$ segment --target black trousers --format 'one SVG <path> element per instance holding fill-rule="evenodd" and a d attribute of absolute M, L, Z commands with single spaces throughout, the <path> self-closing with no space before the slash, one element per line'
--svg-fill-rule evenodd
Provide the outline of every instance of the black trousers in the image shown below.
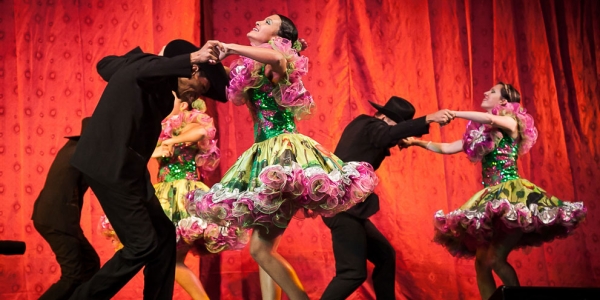
<path fill-rule="evenodd" d="M 174 286 L 176 251 L 176 241 L 175 228 L 164 212 L 158 200 L 152 191 L 148 173 L 146 176 L 127 188 L 106 186 L 87 176 L 84 177 L 97 198 L 117 235 L 124 246 L 121 250 L 117 251 L 90 280 L 79 286 L 70 298 L 75 300 L 84 299 L 110 299 L 144 266 L 144 286 L 143 299 L 172 299 Z"/>
<path fill-rule="evenodd" d="M 34 221 L 33 223 L 35 228 L 48 243 L 55 255 L 61 270 L 61 278 L 49 288 L 39 299 L 44 300 L 52 300 L 67 299 L 79 285 L 88 280 L 100 269 L 100 260 L 98 255 L 84 235 L 82 230 L 78 227 L 75 235 L 55 230 L 54 228 L 38 224 Z"/>
<path fill-rule="evenodd" d="M 370 220 L 357 218 L 347 213 L 341 213 L 331 218 L 323 218 L 324 223 L 331 229 L 333 249 L 336 265 L 336 275 L 327 287 L 321 300 L 346 299 L 367 279 L 367 260 L 372 262 L 375 266 L 372 277 L 376 298 L 384 300 L 395 299 L 395 251 L 389 242 L 374 225 Z"/>

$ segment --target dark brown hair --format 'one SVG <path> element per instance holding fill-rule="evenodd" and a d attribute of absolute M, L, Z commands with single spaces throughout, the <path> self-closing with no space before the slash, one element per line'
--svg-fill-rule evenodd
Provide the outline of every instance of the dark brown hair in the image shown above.
<path fill-rule="evenodd" d="M 509 102 L 513 102 L 520 103 L 521 98 L 520 94 L 513 85 L 505 83 L 504 83 L 500 81 L 496 84 L 502 85 L 501 92 L 501 97 Z"/>
<path fill-rule="evenodd" d="M 298 31 L 294 23 L 288 17 L 278 14 L 277 14 L 280 18 L 281 19 L 281 23 L 280 28 L 277 35 L 280 37 L 290 40 L 293 43 L 298 40 Z"/>

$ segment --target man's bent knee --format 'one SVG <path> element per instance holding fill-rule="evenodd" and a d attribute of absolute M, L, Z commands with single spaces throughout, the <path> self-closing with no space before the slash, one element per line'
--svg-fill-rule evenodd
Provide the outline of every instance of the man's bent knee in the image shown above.
<path fill-rule="evenodd" d="M 134 260 L 145 260 L 152 256 L 158 248 L 158 241 L 156 235 L 147 235 L 144 239 L 124 244 L 124 248 L 121 250 L 126 258 Z"/>

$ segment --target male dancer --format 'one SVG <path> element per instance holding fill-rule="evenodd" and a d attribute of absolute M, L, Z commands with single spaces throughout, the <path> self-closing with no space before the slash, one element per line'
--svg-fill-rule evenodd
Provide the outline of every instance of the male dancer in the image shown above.
<path fill-rule="evenodd" d="M 154 150 L 161 128 L 161 122 L 172 110 L 174 101 L 173 92 L 180 98 L 196 98 L 201 95 L 225 102 L 225 89 L 229 80 L 221 63 L 213 65 L 208 63 L 218 61 L 217 41 L 209 41 L 200 49 L 185 41 L 177 40 L 171 42 L 164 48 L 164 57 L 145 53 L 138 47 L 123 56 L 107 56 L 98 63 L 97 71 L 108 83 L 92 116 L 90 124 L 81 137 L 71 162 L 81 172 L 96 196 L 124 247 L 120 250 L 87 282 L 81 285 L 72 295 L 70 299 L 110 299 L 144 266 L 144 299 L 171 299 L 174 286 L 175 262 L 175 228 L 163 211 L 151 183 L 149 173 L 146 166 Z"/>
<path fill-rule="evenodd" d="M 321 299 L 327 300 L 336 299 L 345 299 L 353 293 L 367 278 L 367 271 L 366 260 L 371 261 L 375 266 L 372 278 L 377 299 L 395 299 L 395 251 L 389 242 L 368 218 L 374 215 L 379 209 L 379 198 L 374 192 L 363 202 L 342 213 L 330 218 L 322 218 L 324 222 L 331 230 L 334 255 L 336 263 L 336 275 L 327 287 Z M 390 155 L 389 149 L 398 145 L 402 139 L 414 136 L 420 136 L 429 132 L 429 123 L 436 122 L 443 125 L 448 123 L 453 117 L 449 110 L 441 110 L 435 113 L 412 120 L 415 110 L 412 104 L 403 98 L 392 96 L 384 106 L 369 102 L 378 110 L 374 116 L 360 115 L 347 125 L 334 152 L 342 161 L 362 161 L 370 163 L 376 171 L 386 156 Z"/>
<path fill-rule="evenodd" d="M 45 300 L 56 299 L 67 299 L 79 285 L 88 280 L 100 269 L 100 260 L 97 253 L 86 238 L 80 226 L 80 218 L 84 195 L 88 188 L 81 172 L 71 166 L 69 162 L 75 150 L 79 136 L 69 136 L 67 142 L 58 152 L 50 168 L 43 188 L 35 202 L 32 217 L 34 227 L 48 243 L 53 251 L 60 266 L 61 272 L 61 278 L 49 288 L 39 299 Z M 82 119 L 81 132 L 85 129 L 90 119 L 89 117 Z"/>

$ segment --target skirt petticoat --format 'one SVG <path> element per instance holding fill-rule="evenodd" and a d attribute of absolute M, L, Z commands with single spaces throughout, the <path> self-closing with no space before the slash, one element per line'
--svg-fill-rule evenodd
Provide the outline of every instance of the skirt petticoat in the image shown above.
<path fill-rule="evenodd" d="M 237 224 L 244 229 L 258 226 L 286 228 L 292 216 L 314 217 L 319 215 L 329 217 L 346 210 L 363 201 L 373 192 L 378 180 L 371 165 L 363 162 L 343 162 L 315 141 L 301 134 L 283 134 L 255 144 L 241 155 L 224 176 L 220 183 L 216 184 L 207 192 L 200 190 L 194 191 L 194 201 L 196 205 L 196 211 L 199 217 L 221 224 Z"/>
<path fill-rule="evenodd" d="M 187 197 L 190 191 L 199 190 L 208 190 L 208 187 L 203 183 L 199 181 L 181 179 L 172 181 L 158 183 L 154 185 L 157 197 L 165 213 L 173 223 L 176 229 L 176 242 L 178 248 L 188 248 L 195 252 L 206 252 L 217 253 L 226 250 L 238 250 L 244 247 L 248 243 L 249 239 L 248 230 L 244 230 L 233 226 L 222 226 L 209 222 L 194 215 L 194 206 L 190 207 Z M 123 247 L 108 219 L 102 215 L 100 222 L 101 231 L 103 235 L 110 239 L 117 250 Z"/>
<path fill-rule="evenodd" d="M 549 242 L 556 238 L 563 238 L 569 235 L 585 217 L 587 211 L 582 202 L 566 202 L 548 194 L 544 190 L 525 179 L 519 178 L 488 187 L 478 192 L 472 197 L 460 208 L 447 214 L 440 210 L 434 216 L 435 232 L 434 241 L 443 246 L 454 256 L 468 258 L 474 257 L 477 248 L 491 243 L 495 235 L 520 231 L 524 233 L 515 248 L 521 248 L 531 246 L 538 246 L 545 242 Z"/>

